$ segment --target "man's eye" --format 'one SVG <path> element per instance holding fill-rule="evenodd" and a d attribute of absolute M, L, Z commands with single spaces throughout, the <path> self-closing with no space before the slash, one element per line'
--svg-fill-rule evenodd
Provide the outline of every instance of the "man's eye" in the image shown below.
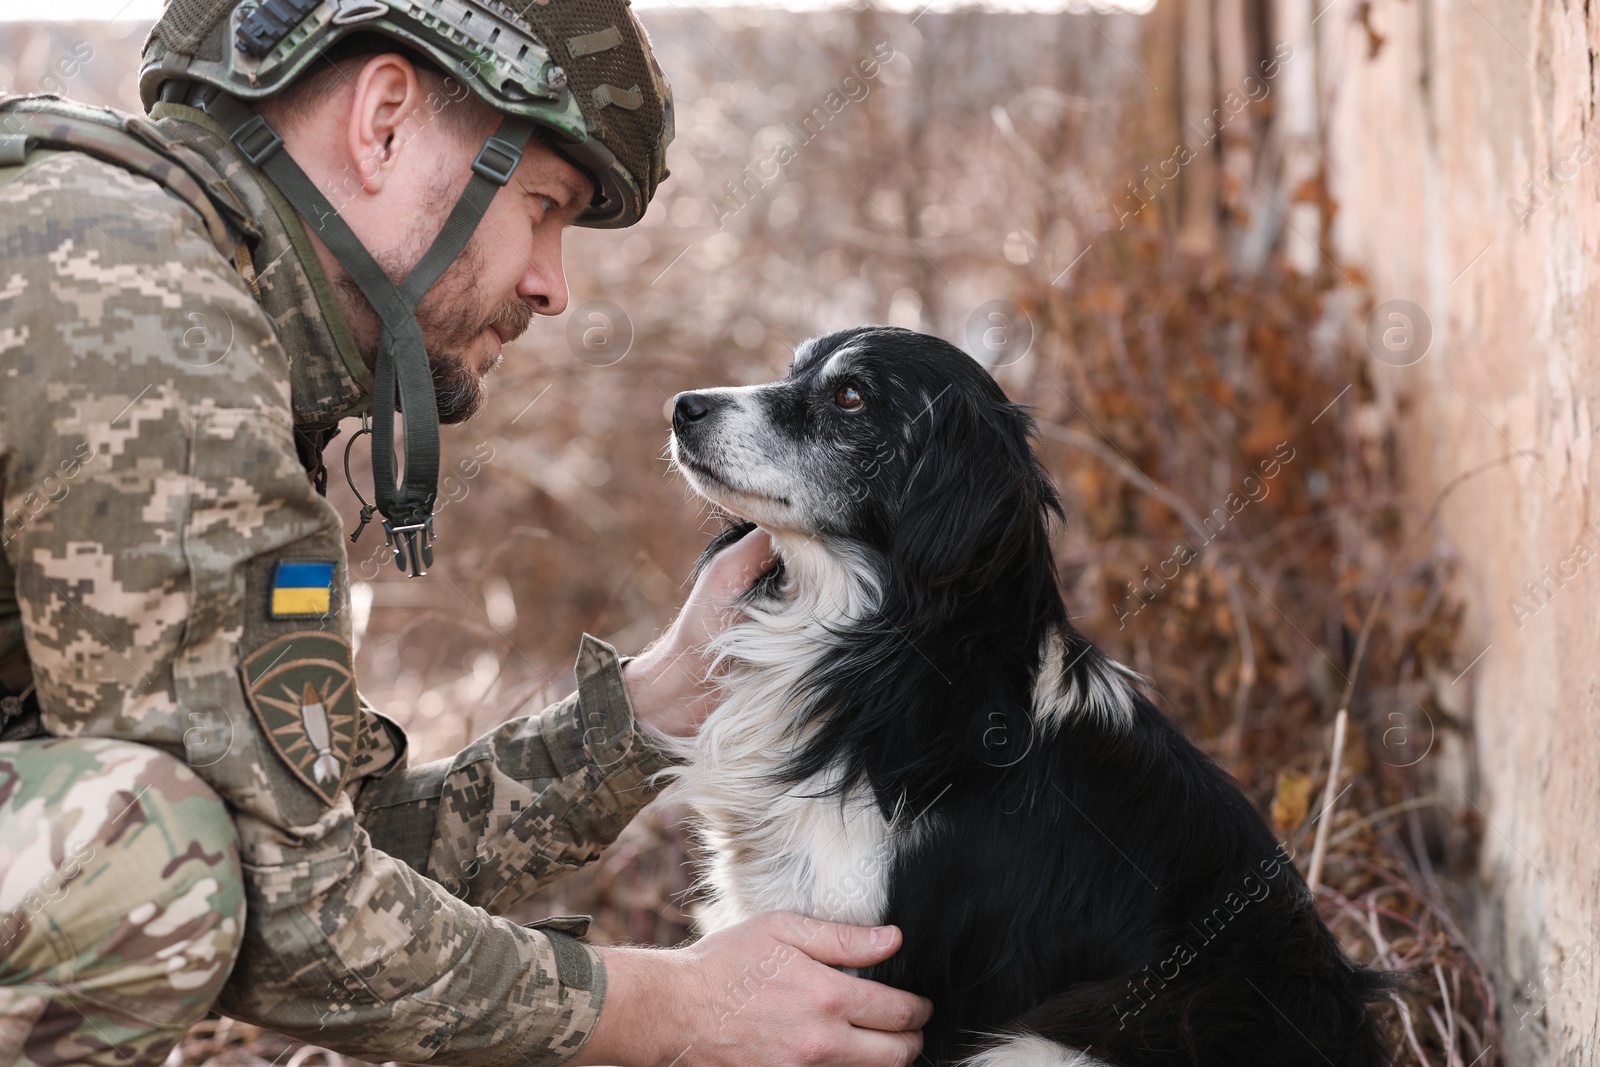
<path fill-rule="evenodd" d="M 834 396 L 834 401 L 837 407 L 847 412 L 855 412 L 861 410 L 864 406 L 864 397 L 855 385 L 847 383 L 839 387 Z"/>

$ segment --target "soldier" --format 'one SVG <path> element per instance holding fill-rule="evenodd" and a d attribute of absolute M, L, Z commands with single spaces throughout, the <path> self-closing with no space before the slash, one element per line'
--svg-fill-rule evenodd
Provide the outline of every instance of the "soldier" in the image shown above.
<path fill-rule="evenodd" d="M 398 563 L 417 576 L 431 563 L 438 424 L 470 417 L 503 343 L 567 304 L 560 243 L 566 225 L 627 226 L 639 218 L 664 175 L 672 103 L 626 0 L 172 0 L 145 48 L 140 84 L 149 119 L 36 98 L 0 102 L 0 793 L 0 1063 L 155 1065 L 210 1008 L 366 1059 L 472 1064 L 910 1063 L 928 1003 L 838 971 L 891 956 L 900 934 L 769 915 L 674 951 L 591 947 L 573 918 L 518 927 L 496 915 L 549 879 L 592 860 L 652 795 L 661 735 L 689 735 L 715 703 L 702 650 L 769 559 L 764 535 L 727 549 L 702 576 L 664 639 L 625 666 L 605 643 L 583 637 L 573 697 L 497 728 L 448 760 L 410 766 L 403 732 L 358 697 L 351 668 L 347 559 L 341 522 L 324 497 L 322 450 L 342 419 L 371 416 L 377 513 Z M 405 414 L 403 477 L 392 445 L 395 411 Z"/>

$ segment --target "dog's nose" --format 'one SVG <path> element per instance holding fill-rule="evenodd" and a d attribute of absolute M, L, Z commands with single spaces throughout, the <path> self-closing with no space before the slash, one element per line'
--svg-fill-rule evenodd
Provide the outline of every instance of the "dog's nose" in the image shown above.
<path fill-rule="evenodd" d="M 710 412 L 710 404 L 703 395 L 693 392 L 686 392 L 676 395 L 672 419 L 674 430 L 681 432 L 688 426 L 704 419 Z"/>

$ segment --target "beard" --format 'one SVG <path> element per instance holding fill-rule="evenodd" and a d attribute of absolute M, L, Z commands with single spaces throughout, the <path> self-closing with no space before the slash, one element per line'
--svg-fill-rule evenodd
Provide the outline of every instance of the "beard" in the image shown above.
<path fill-rule="evenodd" d="M 484 263 L 477 234 L 424 297 L 415 312 L 422 330 L 440 423 L 451 424 L 465 422 L 480 412 L 490 396 L 486 376 L 501 363 L 501 356 L 473 361 L 467 354 L 469 347 L 488 330 L 493 329 L 508 343 L 526 331 L 535 312 L 519 298 L 494 304 L 485 296 L 479 283 Z M 370 341 L 358 340 L 362 360 L 370 371 L 375 368 L 380 323 L 359 288 L 347 275 L 336 282 L 348 319 L 355 323 L 350 311 L 360 308 L 362 320 L 370 324 Z M 398 289 L 433 238 L 413 232 L 406 252 L 375 254 L 375 261 Z"/>
<path fill-rule="evenodd" d="M 524 302 L 515 298 L 490 307 L 477 281 L 482 274 L 476 236 L 425 297 L 416 311 L 427 351 L 440 422 L 448 425 L 463 422 L 480 413 L 489 395 L 487 376 L 503 360 L 499 353 L 472 366 L 466 350 L 488 330 L 493 329 L 507 342 L 519 337 L 529 326 L 535 312 Z"/>

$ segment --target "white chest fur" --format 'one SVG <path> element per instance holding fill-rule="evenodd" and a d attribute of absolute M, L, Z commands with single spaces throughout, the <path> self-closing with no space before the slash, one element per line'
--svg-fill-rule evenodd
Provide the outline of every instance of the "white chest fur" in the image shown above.
<path fill-rule="evenodd" d="M 791 546 L 779 539 L 786 563 L 781 603 L 752 609 L 748 618 L 718 637 L 714 649 L 728 663 L 723 702 L 685 752 L 690 764 L 674 772 L 673 798 L 691 808 L 702 840 L 711 855 L 706 881 L 713 897 L 701 920 L 707 930 L 719 929 L 768 910 L 790 910 L 822 919 L 874 925 L 884 916 L 888 870 L 901 836 L 867 791 L 857 788 L 838 796 L 829 777 L 792 785 L 777 781 L 777 774 L 804 737 L 795 727 L 802 685 L 829 647 L 829 632 L 865 615 L 878 595 L 867 570 L 806 540 Z"/>

